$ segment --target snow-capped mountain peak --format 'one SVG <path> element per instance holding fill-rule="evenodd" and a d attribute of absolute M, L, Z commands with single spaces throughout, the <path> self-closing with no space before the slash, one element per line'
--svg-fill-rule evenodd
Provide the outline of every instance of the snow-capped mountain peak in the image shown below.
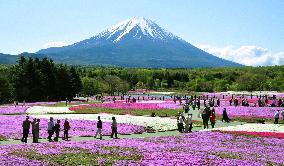
<path fill-rule="evenodd" d="M 140 38 L 147 37 L 153 39 L 153 40 L 158 39 L 166 40 L 169 39 L 178 38 L 178 37 L 158 26 L 154 21 L 141 17 L 133 17 L 133 18 L 123 21 L 117 24 L 96 36 L 94 38 L 98 39 L 102 39 L 109 40 L 115 43 L 120 41 L 124 38 L 129 37 L 137 39 L 142 39 Z"/>

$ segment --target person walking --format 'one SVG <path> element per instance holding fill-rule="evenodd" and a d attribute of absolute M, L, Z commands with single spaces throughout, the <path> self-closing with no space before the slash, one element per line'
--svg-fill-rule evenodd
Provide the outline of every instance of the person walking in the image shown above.
<path fill-rule="evenodd" d="M 211 112 L 210 121 L 212 128 L 214 128 L 216 122 L 216 118 L 215 111 L 213 111 Z"/>
<path fill-rule="evenodd" d="M 48 135 L 48 139 L 50 143 L 52 140 L 52 136 L 54 132 L 54 126 L 53 117 L 50 117 L 50 119 L 48 123 L 48 129 L 47 127 Z"/>
<path fill-rule="evenodd" d="M 58 142 L 60 130 L 60 120 L 57 120 L 57 122 L 54 127 L 54 131 L 56 135 L 55 136 L 54 141 L 57 142 Z"/>
<path fill-rule="evenodd" d="M 192 128 L 192 114 L 188 114 L 188 115 L 185 119 L 185 132 L 191 132 Z"/>
<path fill-rule="evenodd" d="M 112 131 L 111 136 L 112 139 L 114 135 L 116 140 L 117 138 L 118 140 L 117 133 L 117 125 L 116 118 L 114 117 L 112 117 L 112 122 L 111 127 Z"/>
<path fill-rule="evenodd" d="M 230 122 L 230 120 L 227 113 L 226 108 L 224 108 L 223 111 L 222 123 L 224 121 L 228 123 Z"/>
<path fill-rule="evenodd" d="M 36 121 L 34 130 L 35 140 L 34 139 L 35 143 L 40 143 L 38 142 L 39 136 L 39 132 L 40 126 L 39 128 L 40 119 L 36 119 L 38 120 Z"/>
<path fill-rule="evenodd" d="M 95 139 L 99 133 L 100 136 L 100 139 L 102 139 L 102 122 L 100 118 L 100 116 L 98 116 L 97 129 L 95 136 Z"/>
<path fill-rule="evenodd" d="M 184 128 L 183 123 L 184 123 L 184 119 L 182 115 L 182 113 L 180 113 L 178 119 L 178 130 L 181 134 L 182 133 Z"/>
<path fill-rule="evenodd" d="M 189 111 L 189 104 L 187 103 L 184 104 L 184 108 L 186 115 Z"/>
<path fill-rule="evenodd" d="M 274 124 L 278 124 L 279 116 L 279 114 L 280 110 L 276 110 L 278 111 L 275 111 L 274 118 Z"/>
<path fill-rule="evenodd" d="M 70 124 L 67 118 L 66 117 L 64 124 L 64 133 L 63 140 L 64 140 L 68 141 L 69 135 L 69 131 L 71 127 L 70 128 Z"/>
<path fill-rule="evenodd" d="M 207 107 L 203 110 L 202 114 L 202 118 L 204 127 L 204 129 L 208 128 L 206 129 L 210 128 L 208 126 L 208 121 L 209 119 L 207 111 L 208 108 Z"/>
<path fill-rule="evenodd" d="M 33 122 L 31 122 L 32 126 L 32 131 L 33 139 L 33 143 L 36 143 L 36 131 L 35 133 L 37 120 L 35 117 L 33 120 Z"/>
<path fill-rule="evenodd" d="M 23 136 L 21 140 L 22 142 L 27 143 L 27 140 L 30 128 L 30 124 L 31 122 L 29 120 L 29 116 L 26 116 L 25 122 L 24 120 L 22 125 L 23 131 Z"/>

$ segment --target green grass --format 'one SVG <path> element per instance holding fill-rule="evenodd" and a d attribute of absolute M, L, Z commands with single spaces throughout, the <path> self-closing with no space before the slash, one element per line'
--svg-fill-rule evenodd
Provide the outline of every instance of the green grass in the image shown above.
<path fill-rule="evenodd" d="M 16 151 L 12 151 L 10 154 L 20 157 L 23 157 L 32 160 L 36 160 L 43 161 L 48 163 L 48 165 L 98 165 L 98 160 L 104 160 L 103 165 L 111 165 L 117 160 L 126 160 L 139 161 L 142 157 L 138 152 L 137 150 L 133 148 L 113 147 L 100 147 L 103 149 L 108 151 L 110 152 L 106 154 L 102 153 L 93 153 L 88 151 L 88 150 L 80 148 L 67 148 L 63 149 L 61 154 L 42 155 L 37 153 L 35 150 L 31 149 L 27 151 L 21 150 Z M 125 155 L 124 154 L 119 152 L 127 152 L 125 151 L 131 152 L 130 155 Z"/>
<path fill-rule="evenodd" d="M 50 105 L 45 105 L 49 107 L 68 107 L 76 105 L 85 104 L 96 104 L 100 102 L 96 101 L 93 101 L 91 102 L 79 102 L 67 104 L 67 106 L 66 105 L 66 103 L 64 102 L 57 102 L 56 104 Z"/>
<path fill-rule="evenodd" d="M 231 153 L 220 152 L 222 153 L 218 153 L 217 156 L 221 157 L 219 158 L 228 159 L 241 159 L 241 155 L 239 153 L 235 153 L 229 152 Z"/>
<path fill-rule="evenodd" d="M 1 135 L 0 136 L 0 141 L 6 141 L 7 140 L 6 137 L 5 137 Z"/>

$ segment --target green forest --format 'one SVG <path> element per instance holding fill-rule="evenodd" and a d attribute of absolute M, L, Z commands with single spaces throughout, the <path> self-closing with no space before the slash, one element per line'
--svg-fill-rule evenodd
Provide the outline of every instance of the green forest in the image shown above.
<path fill-rule="evenodd" d="M 284 91 L 284 85 L 283 81 L 284 75 L 284 66 L 256 67 L 213 68 L 177 69 L 153 69 L 131 68 L 104 67 L 102 66 L 71 66 L 59 64 L 55 64 L 52 60 L 44 58 L 43 59 L 21 58 L 16 65 L 0 65 L 0 102 L 4 103 L 16 100 L 21 101 L 50 101 L 70 99 L 77 94 L 84 96 L 90 96 L 99 94 L 120 95 L 126 94 L 129 89 L 142 89 L 170 91 L 173 90 L 186 93 L 195 92 L 239 91 Z"/>

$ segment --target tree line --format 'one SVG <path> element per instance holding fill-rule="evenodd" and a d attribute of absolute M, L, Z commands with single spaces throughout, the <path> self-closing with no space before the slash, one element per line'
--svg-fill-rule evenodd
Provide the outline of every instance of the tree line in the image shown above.
<path fill-rule="evenodd" d="M 16 65 L 6 66 L 0 66 L 0 103 L 10 102 L 14 100 L 23 101 L 53 101 L 71 99 L 77 94 L 85 96 L 100 95 L 122 95 L 126 94 L 128 90 L 133 89 L 166 90 L 176 90 L 184 92 L 203 92 L 226 91 L 265 91 L 284 91 L 284 85 L 283 81 L 284 75 L 284 66 L 256 67 L 213 68 L 179 69 L 154 69 L 132 68 L 127 68 L 88 66 L 69 66 L 60 64 L 56 64 L 50 59 L 45 58 L 41 59 L 37 59 L 21 57 Z"/>
<path fill-rule="evenodd" d="M 79 93 L 82 87 L 81 79 L 75 67 L 71 66 L 71 67 L 64 65 L 56 65 L 52 60 L 45 58 L 41 59 L 35 58 L 36 59 L 30 58 L 21 57 L 16 65 L 3 67 L 5 66 L 0 67 L 0 102 L 3 103 L 10 102 L 14 100 L 19 101 L 35 102 L 36 101 L 56 101 L 61 100 L 72 99 L 75 95 Z"/>

